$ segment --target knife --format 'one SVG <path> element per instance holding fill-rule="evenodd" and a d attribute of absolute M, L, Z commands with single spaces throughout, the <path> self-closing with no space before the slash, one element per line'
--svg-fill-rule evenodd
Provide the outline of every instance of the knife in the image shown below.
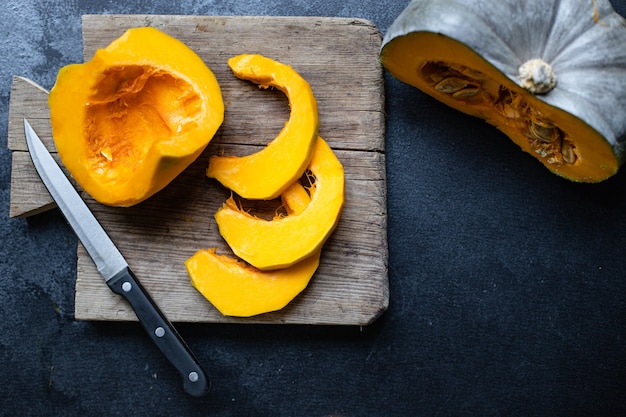
<path fill-rule="evenodd" d="M 137 279 L 124 258 L 77 192 L 26 119 L 24 119 L 25 135 L 30 155 L 38 173 L 57 205 L 93 260 L 98 270 L 112 291 L 126 298 L 135 312 L 142 326 L 159 349 L 182 375 L 184 391 L 193 396 L 202 396 L 208 391 L 209 381 L 198 360 L 181 337 Z"/>

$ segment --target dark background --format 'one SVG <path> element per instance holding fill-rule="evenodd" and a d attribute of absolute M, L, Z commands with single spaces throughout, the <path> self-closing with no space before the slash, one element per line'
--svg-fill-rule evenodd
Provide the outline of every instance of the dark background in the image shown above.
<path fill-rule="evenodd" d="M 75 237 L 57 210 L 27 219 L 8 219 L 11 153 L 6 149 L 8 107 L 12 75 L 22 75 L 50 89 L 60 66 L 82 61 L 80 15 L 90 13 L 134 13 L 232 15 L 300 15 L 358 17 L 373 20 L 383 34 L 408 1 L 353 0 L 241 1 L 21 1 L 4 1 L 0 8 L 0 289 L 0 416 L 346 416 L 626 416 L 626 171 L 599 185 L 574 184 L 554 176 L 500 133 L 479 120 L 464 116 L 385 75 L 387 123 L 386 127 L 390 309 L 373 324 L 365 328 L 263 325 L 178 324 L 179 329 L 209 372 L 214 385 L 211 394 L 201 400 L 184 395 L 177 375 L 135 323 L 97 323 L 74 321 Z M 613 0 L 616 10 L 626 15 L 626 0 Z"/>

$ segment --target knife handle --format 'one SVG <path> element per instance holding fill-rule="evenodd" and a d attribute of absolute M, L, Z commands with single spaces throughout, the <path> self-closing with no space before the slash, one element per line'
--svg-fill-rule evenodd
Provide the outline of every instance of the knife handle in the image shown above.
<path fill-rule="evenodd" d="M 106 282 L 112 291 L 126 298 L 134 310 L 142 326 L 161 351 L 182 375 L 184 391 L 191 395 L 198 397 L 203 395 L 208 391 L 209 381 L 198 360 L 178 333 L 160 310 L 144 288 L 136 278 L 133 272 L 128 267 Z"/>

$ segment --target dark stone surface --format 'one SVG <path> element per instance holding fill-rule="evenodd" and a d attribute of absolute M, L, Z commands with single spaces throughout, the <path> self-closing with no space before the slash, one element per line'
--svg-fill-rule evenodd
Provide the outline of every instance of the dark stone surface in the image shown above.
<path fill-rule="evenodd" d="M 82 60 L 80 15 L 90 13 L 140 13 L 230 15 L 306 15 L 360 17 L 372 20 L 383 33 L 407 3 L 403 1 L 158 1 L 59 1 L 25 0 L 0 6 L 0 233 L 2 240 L 0 248 L 0 415 L 7 416 L 331 416 L 626 416 L 626 193 L 626 171 L 598 186 L 575 184 L 556 178 L 492 127 L 449 109 L 386 75 L 390 308 L 378 321 L 366 328 L 186 324 L 177 326 L 209 372 L 214 386 L 208 397 L 197 399 L 184 395 L 177 375 L 135 323 L 94 323 L 73 320 L 76 239 L 56 210 L 27 220 L 8 218 L 11 153 L 5 148 L 11 75 L 23 75 L 50 89 L 60 66 Z M 626 1 L 612 1 L 621 14 L 626 15 Z"/>

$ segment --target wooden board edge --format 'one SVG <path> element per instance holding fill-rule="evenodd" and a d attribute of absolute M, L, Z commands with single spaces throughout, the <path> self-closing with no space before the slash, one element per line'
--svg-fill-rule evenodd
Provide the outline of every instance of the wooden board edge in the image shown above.
<path fill-rule="evenodd" d="M 48 113 L 47 102 L 47 98 L 49 91 L 32 80 L 22 76 L 14 75 L 12 81 L 9 104 L 8 121 L 8 132 L 7 149 L 14 151 L 27 151 L 27 147 L 24 135 L 23 119 L 27 118 L 33 127 L 39 132 L 38 126 L 42 118 L 40 113 Z"/>
<path fill-rule="evenodd" d="M 44 185 L 40 180 L 36 170 L 30 159 L 25 139 L 23 119 L 28 119 L 49 149 L 52 141 L 49 124 L 49 114 L 47 103 L 48 90 L 31 80 L 25 77 L 13 75 L 9 108 L 7 148 L 11 151 L 12 160 L 10 188 L 10 200 L 9 217 L 14 218 L 18 217 L 25 218 L 45 212 L 56 207 L 56 205 Z M 53 146 L 51 153 L 56 153 Z"/>
<path fill-rule="evenodd" d="M 341 24 L 369 27 L 379 32 L 382 41 L 382 34 L 380 30 L 374 22 L 368 19 L 359 17 L 325 16 L 288 15 L 280 16 L 248 15 L 234 16 L 236 15 L 195 15 L 173 14 L 126 14 L 122 13 L 114 14 L 96 14 L 89 13 L 81 15 L 81 21 L 82 27 L 104 19 L 126 19 L 130 18 L 142 21 L 145 26 L 150 26 L 155 24 L 159 24 L 159 21 L 183 18 L 184 19 L 193 19 L 246 20 L 257 20 L 264 21 L 269 19 L 273 19 L 285 21 L 293 21 L 293 20 L 314 22 L 322 20 L 332 22 L 337 22 Z M 202 28 L 197 29 L 202 30 Z"/>

